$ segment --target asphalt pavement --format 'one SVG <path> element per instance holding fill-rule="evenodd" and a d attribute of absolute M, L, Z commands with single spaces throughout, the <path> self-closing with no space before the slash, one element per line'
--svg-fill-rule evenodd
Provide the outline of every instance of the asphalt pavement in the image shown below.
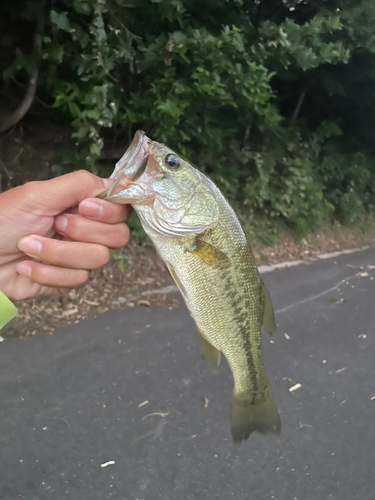
<path fill-rule="evenodd" d="M 282 432 L 279 437 L 254 435 L 240 446 L 232 444 L 229 426 L 229 412 L 232 388 L 231 374 L 225 361 L 221 364 L 218 376 L 213 375 L 201 357 L 195 326 L 184 306 L 171 310 L 156 307 L 132 309 L 109 313 L 58 332 L 51 337 L 6 340 L 0 344 L 0 423 L 0 500 L 7 500 L 160 500 L 375 500 L 375 250 L 369 250 L 263 275 L 275 305 L 278 333 L 273 337 L 263 334 L 265 368 L 282 418 Z"/>

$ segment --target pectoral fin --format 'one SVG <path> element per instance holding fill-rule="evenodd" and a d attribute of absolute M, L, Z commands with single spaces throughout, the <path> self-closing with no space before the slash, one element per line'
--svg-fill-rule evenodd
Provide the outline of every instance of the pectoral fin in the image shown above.
<path fill-rule="evenodd" d="M 198 329 L 199 338 L 200 338 L 202 354 L 204 358 L 208 363 L 213 372 L 216 374 L 218 373 L 218 369 L 220 362 L 220 358 L 221 354 L 220 351 L 210 344 Z"/>
<path fill-rule="evenodd" d="M 197 238 L 193 249 L 187 249 L 186 251 L 199 258 L 205 262 L 208 266 L 215 268 L 226 268 L 230 266 L 230 259 L 221 251 L 210 244 L 204 241 Z"/>
<path fill-rule="evenodd" d="M 260 277 L 260 283 L 263 300 L 263 315 L 262 328 L 271 335 L 276 331 L 276 325 L 273 307 L 271 299 L 268 291 L 262 279 Z"/>

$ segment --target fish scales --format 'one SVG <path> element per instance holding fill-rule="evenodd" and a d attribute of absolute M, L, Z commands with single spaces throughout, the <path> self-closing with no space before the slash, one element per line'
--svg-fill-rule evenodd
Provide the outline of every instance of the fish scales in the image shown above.
<path fill-rule="evenodd" d="M 165 146 L 157 143 L 140 134 L 126 153 L 127 162 L 120 168 L 116 167 L 113 184 L 107 191 L 105 198 L 118 203 L 130 202 L 180 290 L 201 336 L 202 352 L 211 360 L 214 370 L 223 352 L 232 371 L 234 382 L 231 415 L 231 430 L 234 441 L 246 440 L 252 431 L 257 431 L 263 434 L 276 434 L 280 432 L 280 419 L 263 368 L 261 337 L 261 324 L 274 325 L 273 311 L 268 294 L 259 276 L 252 252 L 235 212 L 213 182 Z M 168 163 L 172 157 L 173 168 Z M 133 164 L 139 163 L 138 171 Z"/>
<path fill-rule="evenodd" d="M 154 232 L 151 237 L 160 255 L 164 261 L 172 264 L 185 291 L 185 298 L 187 305 L 201 332 L 213 346 L 224 354 L 233 371 L 237 393 L 247 392 L 250 383 L 255 398 L 260 387 L 265 386 L 262 365 L 260 329 L 261 320 L 259 275 L 251 252 L 247 244 L 246 238 L 233 211 L 220 192 L 219 205 L 219 221 L 216 227 L 208 230 L 202 235 L 202 239 L 225 253 L 231 261 L 231 267 L 223 269 L 212 269 L 185 250 L 189 243 L 183 239 L 168 239 Z M 142 209 L 136 208 L 142 220 Z"/>

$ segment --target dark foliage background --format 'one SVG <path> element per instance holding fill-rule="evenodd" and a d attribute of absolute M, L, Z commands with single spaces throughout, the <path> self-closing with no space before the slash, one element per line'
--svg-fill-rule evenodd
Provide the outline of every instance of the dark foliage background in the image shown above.
<path fill-rule="evenodd" d="M 310 232 L 331 216 L 350 224 L 372 210 L 375 196 L 375 29 L 375 3 L 371 0 L 204 0 L 76 0 L 28 1 L 14 0 L 0 5 L 0 69 L 2 73 L 1 101 L 4 105 L 19 81 L 26 86 L 32 72 L 38 70 L 36 97 L 53 106 L 55 121 L 72 125 L 76 148 L 70 154 L 72 162 L 98 172 L 100 155 L 106 156 L 109 149 L 125 148 L 139 127 L 156 140 L 165 142 L 209 174 L 219 186 L 249 219 L 260 213 L 269 220 L 283 220 L 303 234 Z M 40 35 L 41 44 L 35 44 L 35 35 Z"/>

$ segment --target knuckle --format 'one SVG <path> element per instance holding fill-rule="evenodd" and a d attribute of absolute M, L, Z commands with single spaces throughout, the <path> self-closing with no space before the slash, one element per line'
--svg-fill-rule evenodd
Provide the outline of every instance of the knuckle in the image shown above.
<path fill-rule="evenodd" d="M 123 223 L 120 223 L 116 229 L 116 233 L 113 239 L 112 243 L 111 248 L 120 248 L 124 246 L 129 242 L 130 238 L 130 231 L 127 225 Z"/>
<path fill-rule="evenodd" d="M 73 285 L 75 288 L 83 286 L 88 280 L 90 275 L 90 272 L 86 270 L 79 270 L 78 272 L 77 270 L 75 284 Z"/>
<path fill-rule="evenodd" d="M 98 245 L 98 248 L 96 262 L 94 267 L 92 268 L 96 269 L 102 267 L 108 263 L 110 259 L 110 251 L 108 247 L 102 245 Z"/>
<path fill-rule="evenodd" d="M 129 242 L 130 238 L 130 231 L 129 227 L 125 224 L 123 224 L 124 240 L 124 245 L 125 245 Z"/>
<path fill-rule="evenodd" d="M 32 277 L 34 281 L 42 285 L 50 286 L 51 282 L 51 272 L 52 268 L 53 267 L 48 264 L 44 264 L 36 263 L 33 267 Z"/>
<path fill-rule="evenodd" d="M 75 214 L 67 214 L 67 223 L 66 227 L 64 231 L 66 235 L 76 241 L 80 241 L 84 242 L 85 241 L 89 242 L 93 233 L 85 218 L 79 215 Z"/>
<path fill-rule="evenodd" d="M 18 186 L 19 193 L 22 197 L 26 203 L 35 198 L 35 194 L 38 190 L 40 186 L 41 182 L 39 181 L 31 181 L 19 187 Z"/>
<path fill-rule="evenodd" d="M 81 218 L 78 216 L 71 214 L 67 214 L 66 216 L 67 220 L 67 224 L 65 229 L 65 233 L 69 236 L 74 239 L 81 235 Z"/>
<path fill-rule="evenodd" d="M 120 225 L 122 226 L 121 245 L 119 246 L 123 246 L 127 244 L 129 244 L 128 243 L 130 239 L 130 232 L 129 227 L 125 224 Z"/>
<path fill-rule="evenodd" d="M 72 173 L 71 175 L 76 177 L 76 181 L 77 183 L 81 183 L 81 185 L 84 185 L 92 182 L 95 177 L 94 174 L 93 174 L 86 170 L 82 169 Z"/>

